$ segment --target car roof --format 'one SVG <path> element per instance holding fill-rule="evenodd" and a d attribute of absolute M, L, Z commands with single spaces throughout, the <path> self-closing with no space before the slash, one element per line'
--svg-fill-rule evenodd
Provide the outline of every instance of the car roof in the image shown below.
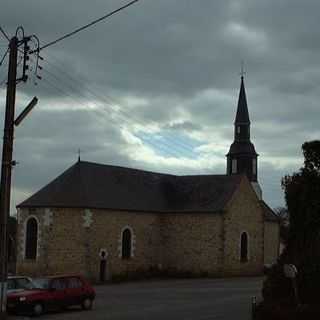
<path fill-rule="evenodd" d="M 22 279 L 27 279 L 31 280 L 31 278 L 27 276 L 9 276 L 7 277 L 8 281 L 10 279 L 19 279 L 24 278 Z"/>
<path fill-rule="evenodd" d="M 63 274 L 59 275 L 55 275 L 49 276 L 38 277 L 41 279 L 51 279 L 64 278 L 68 278 L 73 277 L 82 278 L 82 276 L 78 274 Z"/>

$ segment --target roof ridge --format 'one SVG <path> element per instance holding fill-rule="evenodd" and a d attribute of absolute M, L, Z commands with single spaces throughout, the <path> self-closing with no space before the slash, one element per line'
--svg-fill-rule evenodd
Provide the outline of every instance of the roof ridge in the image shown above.
<path fill-rule="evenodd" d="M 78 164 L 80 165 L 85 163 L 90 165 L 94 165 L 102 167 L 110 167 L 118 169 L 123 169 L 133 171 L 148 173 L 160 175 L 169 176 L 178 176 L 173 174 L 168 173 L 164 173 L 152 171 L 136 168 L 121 166 L 109 164 L 100 163 L 96 162 L 84 161 L 81 160 L 76 162 L 75 165 Z"/>
<path fill-rule="evenodd" d="M 119 169 L 124 169 L 129 171 L 133 171 L 147 173 L 165 176 L 176 177 L 207 177 L 230 177 L 227 175 L 222 173 L 220 174 L 185 174 L 179 175 L 177 174 L 165 173 L 140 169 L 129 167 L 115 165 L 100 163 L 96 162 L 84 161 L 76 161 L 75 165 L 79 164 L 80 165 L 85 163 L 90 165 L 94 165 L 104 167 L 114 168 Z M 232 176 L 241 176 L 244 174 L 235 174 Z"/>

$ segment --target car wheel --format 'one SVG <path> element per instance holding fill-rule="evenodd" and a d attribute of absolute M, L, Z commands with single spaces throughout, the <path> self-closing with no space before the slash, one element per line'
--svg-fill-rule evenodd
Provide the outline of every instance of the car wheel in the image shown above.
<path fill-rule="evenodd" d="M 82 302 L 82 304 L 81 305 L 83 310 L 88 310 L 92 309 L 93 302 L 92 299 L 88 298 L 85 298 Z"/>
<path fill-rule="evenodd" d="M 39 316 L 43 313 L 44 309 L 42 304 L 40 303 L 35 303 L 33 307 L 33 313 L 35 316 Z"/>

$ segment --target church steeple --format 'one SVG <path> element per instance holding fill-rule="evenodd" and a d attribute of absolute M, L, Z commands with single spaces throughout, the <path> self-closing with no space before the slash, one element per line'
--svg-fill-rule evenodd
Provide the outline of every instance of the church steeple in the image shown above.
<path fill-rule="evenodd" d="M 237 141 L 250 141 L 250 122 L 248 109 L 247 104 L 246 94 L 245 90 L 243 74 L 241 77 L 241 82 L 239 96 L 236 116 L 234 124 L 235 125 L 234 136 L 234 140 Z"/>
<path fill-rule="evenodd" d="M 250 124 L 249 114 L 248 111 L 246 95 L 244 83 L 244 78 L 245 77 L 241 76 L 241 82 L 239 95 L 237 111 L 236 116 L 235 123 L 242 124 Z"/>
<path fill-rule="evenodd" d="M 231 144 L 229 152 L 227 155 L 227 175 L 238 174 L 246 174 L 249 180 L 253 185 L 258 195 L 262 192 L 257 182 L 258 173 L 257 170 L 257 159 L 258 155 L 255 150 L 254 146 L 250 140 L 250 121 L 245 90 L 243 73 L 242 71 L 239 96 L 237 110 L 234 125 L 234 142 Z"/>

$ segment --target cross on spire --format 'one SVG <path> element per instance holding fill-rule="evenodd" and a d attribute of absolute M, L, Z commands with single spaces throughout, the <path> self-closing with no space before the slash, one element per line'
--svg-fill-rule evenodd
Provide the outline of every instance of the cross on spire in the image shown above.
<path fill-rule="evenodd" d="M 242 59 L 241 64 L 241 70 L 240 73 L 242 79 L 246 73 L 244 67 L 244 62 Z"/>
<path fill-rule="evenodd" d="M 81 150 L 79 147 L 78 152 L 78 162 L 82 161 L 81 160 Z"/>

